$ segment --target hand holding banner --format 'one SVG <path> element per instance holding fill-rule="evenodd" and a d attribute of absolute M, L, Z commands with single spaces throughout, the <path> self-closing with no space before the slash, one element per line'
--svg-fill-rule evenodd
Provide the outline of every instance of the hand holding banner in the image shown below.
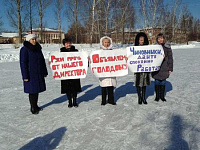
<path fill-rule="evenodd" d="M 85 52 L 52 52 L 49 59 L 51 69 L 53 74 L 53 78 L 54 78 L 57 80 L 68 79 L 72 79 L 85 78 L 87 73 L 88 65 L 88 54 Z"/>

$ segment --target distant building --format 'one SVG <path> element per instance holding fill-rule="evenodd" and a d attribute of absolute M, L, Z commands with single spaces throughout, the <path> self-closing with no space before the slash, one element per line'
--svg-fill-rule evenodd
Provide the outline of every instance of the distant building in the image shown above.
<path fill-rule="evenodd" d="M 14 44 L 19 43 L 19 38 L 18 33 L 6 32 L 4 32 L 0 34 L 0 44 Z M 26 40 L 25 39 L 25 35 L 26 37 L 27 33 L 23 33 L 22 36 L 22 41 Z"/>
<path fill-rule="evenodd" d="M 52 29 L 46 28 L 43 29 L 43 35 L 42 33 L 43 39 L 41 42 L 40 31 L 41 31 L 40 28 L 35 28 L 37 29 L 33 29 L 32 32 L 32 33 L 37 35 L 38 39 L 40 42 L 41 43 L 60 43 L 61 40 L 64 39 L 65 35 L 64 37 L 64 32 L 62 31 Z M 31 32 L 29 29 L 28 33 L 30 34 Z"/>
<path fill-rule="evenodd" d="M 153 44 L 156 43 L 156 36 L 161 32 L 162 28 L 156 28 L 148 27 L 150 28 L 140 29 L 140 32 L 143 32 L 147 34 L 149 40 L 149 44 Z"/>
<path fill-rule="evenodd" d="M 130 28 L 129 30 L 129 28 L 125 28 L 124 31 L 124 42 L 128 44 L 133 44 L 135 42 L 135 38 L 136 36 L 139 32 L 139 31 L 138 29 L 134 29 Z M 111 31 L 111 36 L 113 43 L 121 43 L 122 41 L 122 32 L 113 31 L 112 33 Z"/>

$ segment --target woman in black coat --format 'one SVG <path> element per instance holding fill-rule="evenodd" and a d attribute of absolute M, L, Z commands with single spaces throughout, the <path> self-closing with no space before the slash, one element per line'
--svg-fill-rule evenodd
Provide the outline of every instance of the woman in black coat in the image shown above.
<path fill-rule="evenodd" d="M 164 55 L 165 55 L 159 71 L 153 72 L 152 71 L 152 76 L 155 80 L 155 90 L 156 96 L 155 101 L 159 101 L 160 98 L 163 102 L 167 100 L 165 98 L 164 96 L 166 80 L 173 71 L 173 57 L 172 50 L 170 45 L 166 40 L 163 34 L 161 33 L 160 32 L 157 36 L 156 40 L 158 44 L 162 46 L 164 50 Z"/>
<path fill-rule="evenodd" d="M 145 104 L 147 104 L 146 97 L 145 99 L 146 95 L 146 86 L 149 85 L 150 85 L 150 73 L 146 72 L 139 72 L 141 73 L 137 73 L 133 74 L 135 75 L 135 85 L 137 90 L 138 98 L 138 104 L 142 104 L 142 102 Z M 141 32 L 137 34 L 135 41 L 135 46 L 139 46 L 148 45 L 149 43 L 147 36 L 144 32 Z"/>
<path fill-rule="evenodd" d="M 77 92 L 81 92 L 82 91 L 81 88 L 80 79 L 67 79 L 65 80 L 61 80 L 61 94 L 66 94 L 68 98 L 69 102 L 68 107 L 70 108 L 74 106 L 74 107 L 78 107 L 77 100 Z M 60 52 L 78 52 L 78 50 L 72 45 L 71 44 L 72 40 L 69 38 L 65 38 L 64 40 L 63 38 L 63 42 L 64 48 L 63 46 L 60 50 Z M 72 101 L 72 97 L 73 99 L 73 104 Z"/>
<path fill-rule="evenodd" d="M 24 41 L 23 46 L 20 51 L 20 65 L 23 82 L 24 87 L 24 91 L 25 93 L 29 93 L 29 99 L 31 107 L 30 111 L 31 109 L 32 114 L 38 114 L 40 110 L 43 110 L 36 104 L 38 103 L 38 99 L 39 93 L 44 91 L 46 90 L 46 86 L 44 76 L 45 78 L 48 74 L 46 66 L 44 57 L 41 50 L 42 49 L 40 45 L 36 40 L 36 35 L 34 34 L 30 34 L 26 36 L 26 41 Z"/>

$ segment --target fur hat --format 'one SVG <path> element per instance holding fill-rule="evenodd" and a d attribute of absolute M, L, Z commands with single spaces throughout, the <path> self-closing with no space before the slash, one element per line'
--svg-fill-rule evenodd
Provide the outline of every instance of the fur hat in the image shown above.
<path fill-rule="evenodd" d="M 144 37 L 144 44 L 142 45 L 149 45 L 148 37 L 147 36 L 144 32 L 141 32 L 137 34 L 135 40 L 135 46 L 139 46 L 139 39 L 140 37 Z"/>
<path fill-rule="evenodd" d="M 26 41 L 30 41 L 32 39 L 36 39 L 38 37 L 34 34 L 28 34 L 26 37 Z"/>

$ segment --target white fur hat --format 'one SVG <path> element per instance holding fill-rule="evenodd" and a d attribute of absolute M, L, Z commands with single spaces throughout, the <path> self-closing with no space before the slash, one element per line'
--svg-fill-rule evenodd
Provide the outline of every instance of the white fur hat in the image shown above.
<path fill-rule="evenodd" d="M 112 39 L 110 37 L 106 36 L 105 36 L 101 38 L 100 41 L 100 46 L 102 49 L 112 49 Z M 107 48 L 104 47 L 103 45 L 103 41 L 105 38 L 110 40 L 110 46 Z"/>
<path fill-rule="evenodd" d="M 38 37 L 34 34 L 28 34 L 26 37 L 26 41 L 30 41 L 32 39 L 36 39 Z"/>

